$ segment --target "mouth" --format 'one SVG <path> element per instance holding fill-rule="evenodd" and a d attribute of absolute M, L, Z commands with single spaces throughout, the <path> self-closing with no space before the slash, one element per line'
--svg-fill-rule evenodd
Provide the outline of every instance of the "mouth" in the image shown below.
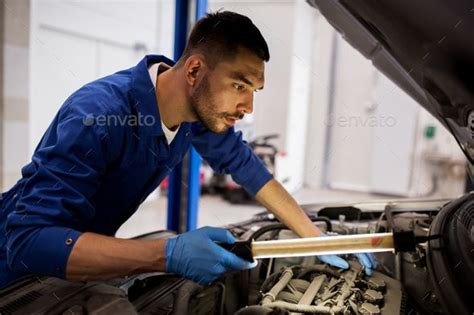
<path fill-rule="evenodd" d="M 237 118 L 225 117 L 225 119 L 228 125 L 229 125 L 233 126 L 236 122 L 238 120 Z"/>

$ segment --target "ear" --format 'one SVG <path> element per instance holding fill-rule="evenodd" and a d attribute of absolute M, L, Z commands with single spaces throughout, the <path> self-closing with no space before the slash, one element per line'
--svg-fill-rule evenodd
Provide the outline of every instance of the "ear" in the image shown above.
<path fill-rule="evenodd" d="M 186 61 L 184 66 L 185 76 L 186 80 L 189 85 L 193 87 L 197 85 L 198 81 L 202 78 L 207 67 L 206 66 L 204 56 L 200 54 L 192 54 Z"/>

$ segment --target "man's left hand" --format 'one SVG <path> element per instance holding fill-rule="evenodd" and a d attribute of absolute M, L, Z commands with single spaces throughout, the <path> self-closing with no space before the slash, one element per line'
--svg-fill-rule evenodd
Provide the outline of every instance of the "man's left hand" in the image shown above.
<path fill-rule="evenodd" d="M 358 259 L 360 263 L 364 266 L 364 270 L 367 275 L 372 275 L 372 271 L 377 265 L 376 261 L 371 253 L 361 253 L 357 254 L 354 254 Z M 323 262 L 338 268 L 344 269 L 348 269 L 349 265 L 347 261 L 336 255 L 321 255 L 316 257 Z"/>
<path fill-rule="evenodd" d="M 372 270 L 377 267 L 377 262 L 371 253 L 357 253 L 359 254 L 354 254 L 358 259 L 362 266 L 364 266 L 364 270 L 367 275 L 372 275 Z M 344 269 L 348 269 L 349 265 L 347 261 L 336 255 L 319 255 L 317 258 L 323 262 L 338 268 Z M 322 237 L 328 237 L 324 233 L 319 236 Z"/>

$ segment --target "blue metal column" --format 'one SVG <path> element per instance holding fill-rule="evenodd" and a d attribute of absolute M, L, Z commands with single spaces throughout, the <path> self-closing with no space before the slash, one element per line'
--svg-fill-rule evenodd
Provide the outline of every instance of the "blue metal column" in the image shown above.
<path fill-rule="evenodd" d="M 188 191 L 187 214 L 187 230 L 189 231 L 197 228 L 197 224 L 198 214 L 198 208 L 200 193 L 200 175 L 201 157 L 197 152 L 194 147 L 191 147 L 189 154 L 189 176 Z M 196 8 L 195 21 L 197 21 L 206 14 L 207 8 L 207 0 L 196 0 Z"/>
<path fill-rule="evenodd" d="M 200 170 L 201 158 L 192 146 L 184 161 L 176 166 L 169 177 L 168 194 L 168 209 L 167 228 L 182 233 L 197 228 L 198 206 L 200 191 Z M 187 29 L 189 13 L 189 6 L 187 0 L 176 0 L 175 31 L 174 54 L 174 61 L 178 60 L 184 50 L 187 39 Z M 207 7 L 207 0 L 196 0 L 196 21 L 205 14 Z"/>
<path fill-rule="evenodd" d="M 181 195 L 182 171 L 183 163 L 179 163 L 169 175 L 168 188 L 168 200 L 167 223 L 167 229 L 180 232 L 181 200 Z M 187 36 L 187 31 L 188 11 L 189 9 L 187 0 L 176 0 L 175 5 L 175 24 L 174 47 L 174 60 L 177 61 L 184 50 Z"/>
<path fill-rule="evenodd" d="M 206 0 L 196 0 L 196 12 L 195 19 L 196 21 L 203 17 L 206 14 L 208 6 L 208 1 Z"/>

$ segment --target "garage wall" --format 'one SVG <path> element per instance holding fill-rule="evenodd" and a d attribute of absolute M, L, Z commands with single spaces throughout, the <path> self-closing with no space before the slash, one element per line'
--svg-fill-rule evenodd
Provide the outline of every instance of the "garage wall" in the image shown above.
<path fill-rule="evenodd" d="M 4 14 L 4 5 L 3 1 L 0 1 L 0 60 L 0 179 L 3 179 L 4 170 L 3 169 L 3 154 L 4 150 L 3 145 L 3 132 L 4 134 L 3 128 L 4 122 L 3 124 L 4 108 L 4 62 L 4 30 L 5 26 L 4 19 L 5 19 Z"/>
<path fill-rule="evenodd" d="M 313 79 L 313 97 L 310 107 L 307 140 L 305 182 L 306 186 L 315 189 L 334 189 L 387 194 L 399 196 L 455 196 L 463 191 L 465 158 L 454 139 L 441 124 L 386 77 L 374 68 L 372 64 L 344 40 L 340 34 L 336 33 L 323 17 L 319 19 L 316 29 L 314 55 L 314 64 L 320 76 Z M 434 126 L 437 132 L 432 139 L 427 139 L 424 134 L 427 126 Z"/>
<path fill-rule="evenodd" d="M 312 77 L 311 84 L 311 99 L 308 112 L 306 133 L 307 141 L 306 149 L 304 178 L 305 186 L 316 190 L 326 187 L 325 179 L 326 179 L 328 170 L 327 165 L 327 159 L 330 152 L 325 149 L 330 140 L 328 126 L 331 122 L 326 118 L 330 117 L 330 109 L 329 105 L 332 101 L 333 81 L 332 81 L 335 64 L 334 56 L 335 57 L 337 41 L 336 32 L 322 16 L 318 14 L 315 23 L 315 29 L 313 45 L 313 66 L 311 70 Z"/>
<path fill-rule="evenodd" d="M 290 192 L 294 192 L 303 187 L 305 175 L 305 164 L 307 149 L 307 128 L 313 123 L 308 118 L 308 113 L 310 109 L 312 92 L 312 81 L 317 79 L 313 63 L 314 47 L 314 43 L 317 39 L 315 29 L 317 21 L 317 14 L 316 10 L 311 10 L 305 2 L 301 1 L 295 1 L 294 20 L 295 22 L 293 32 L 292 53 L 290 62 L 291 72 L 289 88 L 288 111 L 286 124 L 287 128 L 286 146 L 287 156 L 287 164 L 290 170 L 288 180 L 285 185 Z"/>
<path fill-rule="evenodd" d="M 416 145 L 416 131 L 421 107 L 384 75 L 376 71 L 374 86 L 374 104 L 369 113 L 372 117 L 376 118 L 374 127 L 370 127 L 371 131 L 372 143 L 369 162 L 369 190 L 373 192 L 406 196 L 410 195 L 412 189 L 411 184 L 415 157 L 414 153 Z"/>
<path fill-rule="evenodd" d="M 420 110 L 417 127 L 415 131 L 415 141 L 416 145 L 413 154 L 413 159 L 412 176 L 410 179 L 410 196 L 423 196 L 448 197 L 456 196 L 464 192 L 466 176 L 466 157 L 459 147 L 455 139 L 442 124 L 437 121 L 430 113 L 423 109 Z M 434 137 L 430 139 L 426 138 L 425 133 L 427 125 L 435 127 L 435 133 Z"/>
<path fill-rule="evenodd" d="M 166 38 L 170 40 L 169 45 L 165 45 L 165 36 L 161 36 L 165 25 L 173 25 L 174 13 L 171 1 L 131 1 L 117 2 L 112 5 L 108 2 L 50 1 L 32 1 L 31 28 L 31 76 L 30 95 L 31 101 L 29 109 L 30 120 L 29 151 L 32 152 L 58 109 L 66 98 L 76 89 L 97 78 L 135 65 L 147 53 L 162 51 L 166 54 L 171 54 L 172 33 Z"/>
<path fill-rule="evenodd" d="M 371 148 L 372 144 L 371 129 L 365 124 L 374 103 L 375 70 L 370 66 L 370 62 L 348 44 L 338 34 L 337 39 L 337 52 L 335 61 L 333 98 L 331 115 L 327 117 L 327 125 L 331 134 L 331 138 L 327 148 L 330 153 L 328 160 L 329 164 L 328 181 L 331 187 L 352 190 L 368 191 L 369 185 L 369 173 Z"/>
<path fill-rule="evenodd" d="M 2 181 L 3 191 L 9 188 L 19 179 L 21 167 L 26 164 L 29 159 L 28 146 L 28 124 L 29 120 L 28 105 L 29 99 L 28 86 L 30 81 L 29 68 L 29 30 L 30 22 L 29 18 L 30 10 L 30 0 L 4 0 L 2 6 L 4 17 L 2 21 L 4 28 L 3 53 L 3 98 L 3 112 L 2 153 L 2 158 L 3 162 L 2 169 Z"/>

